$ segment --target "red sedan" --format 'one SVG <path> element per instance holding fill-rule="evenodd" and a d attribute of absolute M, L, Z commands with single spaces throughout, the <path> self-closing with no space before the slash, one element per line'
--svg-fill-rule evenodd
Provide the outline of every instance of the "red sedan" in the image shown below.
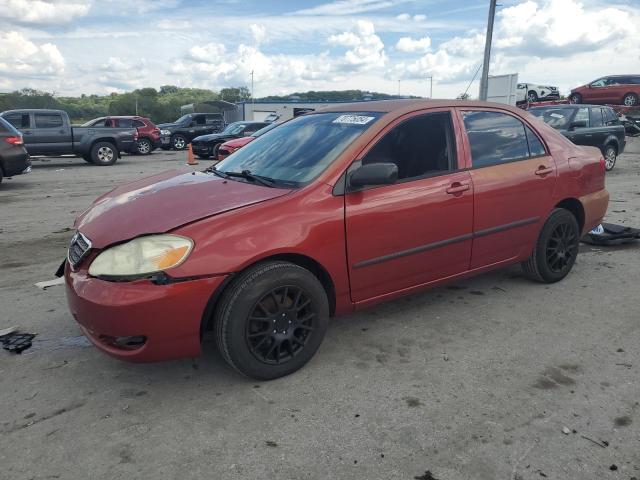
<path fill-rule="evenodd" d="M 603 158 L 596 148 L 576 146 L 549 126 L 515 107 L 479 102 L 397 100 L 336 106 L 290 120 L 203 172 L 186 173 L 171 171 L 122 186 L 100 197 L 78 217 L 64 272 L 70 309 L 87 336 L 101 350 L 116 357 L 134 361 L 153 361 L 198 356 L 203 333 L 213 329 L 221 355 L 237 371 L 258 379 L 272 379 L 298 370 L 314 355 L 324 336 L 330 317 L 514 263 L 521 263 L 526 274 L 537 281 L 552 283 L 565 278 L 575 262 L 580 236 L 600 223 L 607 209 Z"/>

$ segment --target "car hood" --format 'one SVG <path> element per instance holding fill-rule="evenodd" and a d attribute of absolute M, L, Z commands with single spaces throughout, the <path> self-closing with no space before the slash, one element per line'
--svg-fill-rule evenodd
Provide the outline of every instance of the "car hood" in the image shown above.
<path fill-rule="evenodd" d="M 244 146 L 249 143 L 255 139 L 255 137 L 249 136 L 230 140 L 226 142 L 222 145 L 227 146 L 234 148 L 239 148 Z"/>
<path fill-rule="evenodd" d="M 121 186 L 100 197 L 76 219 L 75 227 L 91 240 L 93 247 L 98 248 L 146 234 L 163 233 L 189 223 L 214 215 L 272 199 L 287 194 L 290 190 L 253 185 L 242 181 L 226 180 L 211 173 L 194 172 L 186 173 L 175 170 L 166 172 Z"/>
<path fill-rule="evenodd" d="M 235 136 L 230 134 L 220 133 L 216 133 L 212 134 L 202 135 L 194 138 L 193 141 L 202 141 L 204 142 L 224 139 L 231 138 L 235 138 Z"/>
<path fill-rule="evenodd" d="M 177 128 L 179 125 L 175 123 L 164 123 L 162 124 L 156 124 L 156 127 L 160 129 Z"/>

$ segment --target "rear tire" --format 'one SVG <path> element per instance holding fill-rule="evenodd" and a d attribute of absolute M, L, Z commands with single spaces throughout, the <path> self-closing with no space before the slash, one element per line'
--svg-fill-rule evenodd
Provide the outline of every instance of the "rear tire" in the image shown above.
<path fill-rule="evenodd" d="M 140 138 L 137 142 L 136 148 L 136 152 L 141 155 L 148 155 L 151 153 L 152 149 L 152 144 L 150 140 L 146 138 Z"/>
<path fill-rule="evenodd" d="M 531 279 L 544 283 L 552 283 L 562 280 L 571 270 L 577 257 L 580 235 L 578 222 L 572 213 L 565 209 L 557 208 L 552 211 L 540 232 L 538 239 L 531 255 L 526 261 L 521 264 L 524 273 Z"/>
<path fill-rule="evenodd" d="M 108 142 L 96 142 L 93 146 L 91 150 L 91 157 L 92 161 L 95 165 L 104 166 L 108 166 L 113 165 L 117 161 L 118 155 L 116 148 L 112 143 Z"/>
<path fill-rule="evenodd" d="M 626 106 L 637 106 L 638 104 L 638 95 L 637 95 L 633 93 L 628 93 L 623 97 L 623 101 L 622 103 Z"/>
<path fill-rule="evenodd" d="M 569 102 L 572 104 L 578 104 L 582 103 L 582 97 L 581 95 L 577 93 L 574 93 L 569 96 Z"/>
<path fill-rule="evenodd" d="M 606 145 L 604 151 L 603 155 L 605 160 L 605 167 L 606 171 L 611 171 L 614 167 L 616 163 L 617 157 L 617 148 L 613 145 Z"/>
<path fill-rule="evenodd" d="M 322 341 L 328 325 L 329 309 L 326 292 L 316 277 L 308 270 L 292 263 L 279 261 L 272 261 L 258 264 L 241 273 L 224 292 L 215 312 L 214 330 L 219 351 L 228 364 L 239 372 L 249 377 L 261 380 L 270 380 L 292 373 L 304 366 L 314 356 Z"/>

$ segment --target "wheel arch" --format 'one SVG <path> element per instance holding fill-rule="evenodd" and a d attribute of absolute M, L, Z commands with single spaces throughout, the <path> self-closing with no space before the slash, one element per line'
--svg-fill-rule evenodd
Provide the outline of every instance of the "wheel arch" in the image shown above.
<path fill-rule="evenodd" d="M 279 253 L 267 257 L 261 258 L 247 265 L 240 271 L 229 275 L 225 281 L 221 283 L 211 296 L 203 313 L 200 330 L 201 338 L 205 332 L 210 331 L 213 327 L 213 314 L 220 299 L 223 293 L 232 282 L 238 274 L 258 264 L 273 261 L 283 261 L 292 263 L 308 270 L 316 277 L 323 287 L 327 295 L 329 306 L 330 316 L 334 316 L 336 304 L 335 284 L 325 267 L 321 265 L 318 261 L 306 255 L 295 253 Z"/>
<path fill-rule="evenodd" d="M 579 231 L 582 232 L 585 222 L 585 212 L 584 207 L 578 199 L 574 198 L 566 198 L 556 204 L 554 208 L 562 208 L 567 210 L 574 215 L 578 223 L 579 227 Z"/>
<path fill-rule="evenodd" d="M 103 142 L 109 143 L 113 145 L 116 155 L 117 156 L 119 156 L 119 150 L 117 144 L 117 143 L 113 138 L 107 137 L 103 138 L 101 137 L 99 138 L 93 139 L 89 145 L 88 153 L 91 154 L 92 151 L 96 143 Z"/>
<path fill-rule="evenodd" d="M 603 144 L 603 152 L 602 152 L 604 155 L 604 150 L 607 146 L 612 145 L 616 148 L 616 153 L 619 153 L 619 142 L 618 138 L 614 135 L 612 135 L 607 138 Z"/>

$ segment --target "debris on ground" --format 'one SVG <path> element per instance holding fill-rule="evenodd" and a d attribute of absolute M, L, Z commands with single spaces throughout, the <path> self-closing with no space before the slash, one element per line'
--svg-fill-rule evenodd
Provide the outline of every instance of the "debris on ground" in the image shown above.
<path fill-rule="evenodd" d="M 581 438 L 585 439 L 601 447 L 602 448 L 606 448 L 609 446 L 609 442 L 600 440 L 600 441 L 595 440 L 584 435 L 581 435 Z"/>
<path fill-rule="evenodd" d="M 9 333 L 4 335 L 0 335 L 0 342 L 2 343 L 3 349 L 13 353 L 19 354 L 32 346 L 32 340 L 37 335 L 29 333 L 20 333 L 15 329 Z"/>
<path fill-rule="evenodd" d="M 607 223 L 602 223 L 581 238 L 581 241 L 588 244 L 605 246 L 610 245 L 617 245 L 640 239 L 640 229 L 633 228 L 615 224 Z"/>
<path fill-rule="evenodd" d="M 423 474 L 424 475 L 414 477 L 415 480 L 438 480 L 438 479 L 434 477 L 432 473 L 428 470 Z"/>
<path fill-rule="evenodd" d="M 0 330 L 0 338 L 7 335 L 17 331 L 18 327 L 17 326 L 13 326 L 5 329 Z"/>
<path fill-rule="evenodd" d="M 64 284 L 64 279 L 65 278 L 61 277 L 53 280 L 44 281 L 35 283 L 34 286 L 43 289 L 41 290 L 45 290 L 50 287 Z"/>
<path fill-rule="evenodd" d="M 562 431 L 565 435 L 569 435 L 571 432 L 571 431 L 568 427 L 564 426 L 562 427 Z"/>

